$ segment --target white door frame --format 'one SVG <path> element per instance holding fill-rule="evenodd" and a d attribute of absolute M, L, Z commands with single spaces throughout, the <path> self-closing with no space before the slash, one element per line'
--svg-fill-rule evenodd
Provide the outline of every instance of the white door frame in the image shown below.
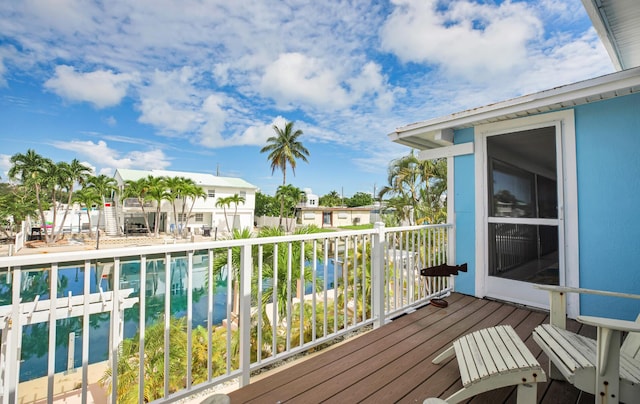
<path fill-rule="evenodd" d="M 574 109 L 560 111 L 476 126 L 474 130 L 475 155 L 476 247 L 476 294 L 480 297 L 487 296 L 488 258 L 486 253 L 488 248 L 487 231 L 488 210 L 487 185 L 487 153 L 486 140 L 488 136 L 556 125 L 560 132 L 557 142 L 557 157 L 558 171 L 562 176 L 558 181 L 559 192 L 558 207 L 558 226 L 563 232 L 559 237 L 559 251 L 560 269 L 565 268 L 565 273 L 560 275 L 561 286 L 579 287 L 578 203 L 575 129 Z M 575 318 L 579 313 L 579 297 L 575 294 L 568 294 L 567 299 L 567 310 L 569 317 Z M 548 302 L 547 292 L 531 288 L 531 295 L 536 296 L 536 300 Z M 527 297 L 515 302 L 525 304 L 532 304 Z M 541 307 L 548 308 L 548 304 Z"/>

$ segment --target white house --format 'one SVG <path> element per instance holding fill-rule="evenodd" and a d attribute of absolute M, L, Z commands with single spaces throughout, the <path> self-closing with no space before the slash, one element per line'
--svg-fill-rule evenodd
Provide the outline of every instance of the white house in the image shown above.
<path fill-rule="evenodd" d="M 230 228 L 253 228 L 255 197 L 257 187 L 240 178 L 215 176 L 211 174 L 160 170 L 145 170 L 117 169 L 114 175 L 120 189 L 124 188 L 127 180 L 135 181 L 149 176 L 158 177 L 182 177 L 192 180 L 206 192 L 206 198 L 198 198 L 193 206 L 187 225 L 191 234 L 200 234 L 214 231 L 227 232 L 227 221 Z M 119 226 L 129 232 L 135 231 L 145 225 L 141 207 L 136 199 L 126 199 L 121 203 L 117 201 L 117 214 Z M 161 205 L 159 221 L 161 232 L 170 232 L 175 224 L 185 220 L 175 220 L 172 206 L 170 201 L 164 200 Z M 232 203 L 226 207 L 226 219 L 225 208 L 216 206 L 217 202 L 222 198 L 232 197 L 235 193 L 244 198 L 244 202 L 237 205 Z M 152 229 L 156 219 L 155 215 L 156 209 L 155 202 L 150 201 L 145 204 L 145 212 L 148 216 L 150 225 Z M 177 211 L 179 216 L 183 208 L 178 201 Z M 191 201 L 188 200 L 186 211 L 189 211 Z"/>

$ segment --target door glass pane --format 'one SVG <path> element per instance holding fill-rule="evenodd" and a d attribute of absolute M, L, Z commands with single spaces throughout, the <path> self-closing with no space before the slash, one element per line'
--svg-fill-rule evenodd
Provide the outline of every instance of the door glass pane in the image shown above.
<path fill-rule="evenodd" d="M 534 283 L 559 285 L 558 244 L 558 226 L 527 225 L 521 224 L 489 223 L 489 275 L 503 278 Z"/>
<path fill-rule="evenodd" d="M 536 216 L 535 191 L 535 177 L 533 174 L 497 160 L 493 160 L 492 165 L 493 189 L 492 198 L 490 205 L 490 216 L 499 217 L 525 217 L 530 218 Z"/>
<path fill-rule="evenodd" d="M 556 144 L 555 127 L 546 127 L 524 131 L 487 137 L 488 169 L 488 211 L 490 218 L 501 218 L 500 223 L 489 223 L 488 246 L 489 276 L 493 276 L 532 283 L 559 284 L 558 245 L 558 225 L 539 225 L 536 219 L 558 219 Z"/>
<path fill-rule="evenodd" d="M 557 218 L 557 197 L 555 127 L 548 127 L 514 133 L 487 137 L 488 169 L 489 217 L 548 218 Z"/>

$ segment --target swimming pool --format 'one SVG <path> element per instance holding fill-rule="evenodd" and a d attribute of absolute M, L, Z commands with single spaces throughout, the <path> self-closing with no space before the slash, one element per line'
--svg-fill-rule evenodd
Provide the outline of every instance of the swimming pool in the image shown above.
<path fill-rule="evenodd" d="M 40 323 L 23 326 L 20 374 L 20 382 L 46 376 L 48 363 L 48 343 L 49 323 Z M 101 286 L 104 291 L 112 290 L 112 278 L 108 265 L 92 265 L 87 275 L 83 266 L 59 267 L 59 296 L 83 294 L 85 276 L 90 276 L 90 292 L 96 294 Z M 146 281 L 145 328 L 155 324 L 164 312 L 165 302 L 165 267 L 164 258 L 146 260 Z M 69 351 L 69 334 L 74 332 L 73 353 L 73 368 L 80 367 L 82 363 L 82 317 L 67 318 L 56 321 L 56 339 L 55 368 L 56 373 L 67 370 Z M 208 257 L 204 255 L 194 259 L 192 286 L 192 327 L 207 326 L 208 308 Z M 180 318 L 187 314 L 187 257 L 172 258 L 170 270 L 170 299 L 171 315 Z M 89 340 L 89 363 L 97 363 L 108 359 L 110 313 L 90 315 Z M 38 294 L 40 301 L 48 299 L 49 279 L 47 270 L 23 271 L 21 294 L 23 302 L 33 301 Z M 212 325 L 220 325 L 227 314 L 227 284 L 224 270 L 219 278 L 214 280 L 212 318 Z M 122 262 L 120 288 L 133 288 L 133 295 L 140 294 L 140 261 Z M 139 304 L 125 311 L 124 326 L 124 338 L 133 338 L 139 330 Z M 0 274 L 0 305 L 11 304 L 11 283 L 5 274 Z M 326 264 L 327 288 L 333 288 L 334 270 L 333 260 Z M 323 277 L 325 266 L 321 261 L 317 266 L 317 278 L 320 284 L 324 284 Z M 306 284 L 306 293 L 312 292 L 312 285 Z M 264 287 L 272 281 L 264 278 Z"/>

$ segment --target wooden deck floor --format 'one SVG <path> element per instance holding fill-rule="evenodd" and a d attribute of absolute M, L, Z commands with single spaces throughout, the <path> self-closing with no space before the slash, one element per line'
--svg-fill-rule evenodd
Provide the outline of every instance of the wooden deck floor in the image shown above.
<path fill-rule="evenodd" d="M 462 387 L 455 358 L 441 365 L 432 365 L 431 360 L 458 337 L 475 330 L 500 324 L 507 324 L 513 327 L 546 370 L 548 360 L 531 337 L 532 331 L 537 325 L 548 321 L 547 313 L 520 308 L 512 305 L 458 294 L 454 294 L 447 299 L 449 306 L 442 310 L 429 305 L 311 358 L 284 369 L 229 394 L 233 403 L 253 402 L 258 403 L 315 403 L 322 402 L 345 403 L 421 403 L 427 397 L 445 398 Z M 594 396 L 584 393 L 580 397 L 577 389 L 565 382 L 552 381 L 538 384 L 538 400 L 542 403 L 593 403 Z M 470 399 L 470 403 L 516 403 L 515 387 L 488 392 Z M 570 321 L 567 328 L 595 338 L 595 329 Z"/>

